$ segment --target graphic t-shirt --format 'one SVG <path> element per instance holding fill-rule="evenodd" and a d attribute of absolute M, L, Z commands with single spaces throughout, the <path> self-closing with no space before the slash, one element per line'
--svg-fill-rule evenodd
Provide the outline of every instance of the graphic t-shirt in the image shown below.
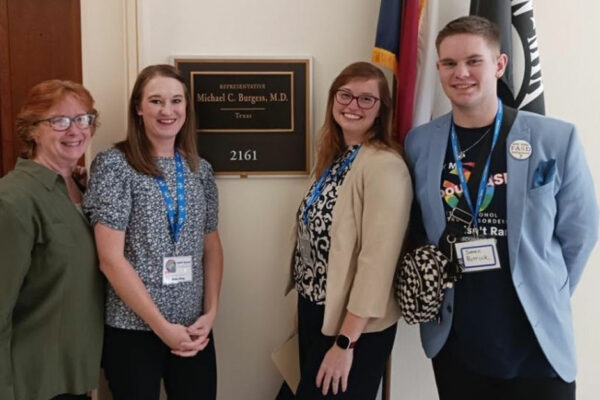
<path fill-rule="evenodd" d="M 479 237 L 492 237 L 497 239 L 502 265 L 507 264 L 508 260 L 502 259 L 508 256 L 506 249 L 506 185 L 507 181 L 506 160 L 504 154 L 495 153 L 490 168 L 488 181 L 483 199 L 478 215 L 478 227 L 466 231 L 467 236 L 474 236 L 478 233 Z M 470 129 L 457 127 L 457 134 L 461 148 L 464 154 L 462 161 L 464 176 L 468 182 L 477 160 L 481 152 L 489 155 L 493 132 L 493 126 Z M 441 191 L 447 218 L 452 210 L 456 207 L 463 192 L 450 142 L 447 147 L 445 162 L 443 166 Z M 472 190 L 470 194 L 472 206 L 476 205 L 477 190 Z M 471 213 L 466 203 L 463 208 L 465 212 Z M 496 149 L 500 148 L 500 143 L 497 143 Z"/>
<path fill-rule="evenodd" d="M 498 378 L 529 377 L 552 377 L 556 375 L 543 354 L 518 298 L 512 282 L 508 257 L 506 196 L 508 178 L 507 171 L 505 134 L 501 133 L 492 156 L 485 194 L 478 215 L 478 227 L 465 230 L 465 240 L 478 234 L 480 238 L 492 238 L 496 239 L 501 268 L 497 269 L 463 274 L 461 279 L 455 285 L 455 291 L 452 329 L 446 345 L 453 356 L 468 369 L 481 374 Z M 479 154 L 490 154 L 494 126 L 487 126 L 482 128 L 456 128 L 459 145 L 464 154 L 462 161 L 465 178 L 467 183 L 478 160 L 487 160 Z M 441 194 L 447 217 L 457 205 L 463 192 L 449 139 L 441 179 Z M 475 207 L 479 183 L 470 191 L 471 203 Z M 470 214 L 470 210 L 465 202 L 464 210 Z"/>

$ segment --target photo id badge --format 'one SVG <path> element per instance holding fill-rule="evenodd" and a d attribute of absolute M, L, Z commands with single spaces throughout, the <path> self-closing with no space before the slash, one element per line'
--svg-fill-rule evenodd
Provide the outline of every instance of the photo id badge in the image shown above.
<path fill-rule="evenodd" d="M 458 262 L 461 267 L 462 272 L 467 273 L 501 268 L 495 239 L 491 238 L 487 239 L 481 239 L 457 243 L 455 245 Z"/>
<path fill-rule="evenodd" d="M 163 285 L 169 285 L 192 281 L 192 256 L 173 256 L 171 257 L 163 257 Z"/>
<path fill-rule="evenodd" d="M 313 262 L 311 254 L 311 247 L 310 238 L 309 234 L 308 229 L 301 224 L 298 231 L 298 244 L 300 255 L 302 262 L 305 266 L 312 266 Z"/>

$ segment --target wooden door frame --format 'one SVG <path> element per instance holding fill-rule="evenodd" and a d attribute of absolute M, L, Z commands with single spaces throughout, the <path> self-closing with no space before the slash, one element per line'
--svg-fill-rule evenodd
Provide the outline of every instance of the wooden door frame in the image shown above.
<path fill-rule="evenodd" d="M 66 79 L 82 83 L 81 14 L 80 0 L 0 0 L 0 176 L 12 169 L 20 152 L 20 143 L 14 130 L 14 121 L 27 93 L 32 86 L 46 79 Z"/>
<path fill-rule="evenodd" d="M 7 165 L 10 158 L 7 157 L 9 148 L 11 154 L 13 153 L 14 137 L 12 133 L 11 118 L 5 118 L 3 117 L 12 115 L 12 103 L 10 99 L 11 88 L 10 73 L 8 29 L 8 5 L 7 0 L 0 0 L 0 65 L 4 64 L 5 68 L 0 68 L 0 176 L 4 175 L 12 166 Z"/>

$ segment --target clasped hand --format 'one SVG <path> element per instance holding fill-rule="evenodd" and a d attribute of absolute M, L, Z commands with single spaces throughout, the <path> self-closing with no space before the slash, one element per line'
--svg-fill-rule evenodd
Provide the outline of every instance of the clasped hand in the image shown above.
<path fill-rule="evenodd" d="M 188 327 L 178 324 L 167 323 L 167 325 L 158 335 L 165 344 L 171 349 L 171 353 L 183 357 L 193 357 L 207 346 L 210 340 L 209 335 L 212 329 L 215 317 L 215 313 L 207 313 L 199 317 L 193 324 Z"/>

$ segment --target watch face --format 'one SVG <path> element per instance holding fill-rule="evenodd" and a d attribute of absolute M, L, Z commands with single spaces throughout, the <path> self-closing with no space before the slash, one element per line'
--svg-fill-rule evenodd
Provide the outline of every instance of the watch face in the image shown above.
<path fill-rule="evenodd" d="M 340 348 L 344 349 L 348 349 L 350 346 L 350 340 L 347 336 L 343 335 L 338 335 L 336 339 L 336 343 Z"/>

